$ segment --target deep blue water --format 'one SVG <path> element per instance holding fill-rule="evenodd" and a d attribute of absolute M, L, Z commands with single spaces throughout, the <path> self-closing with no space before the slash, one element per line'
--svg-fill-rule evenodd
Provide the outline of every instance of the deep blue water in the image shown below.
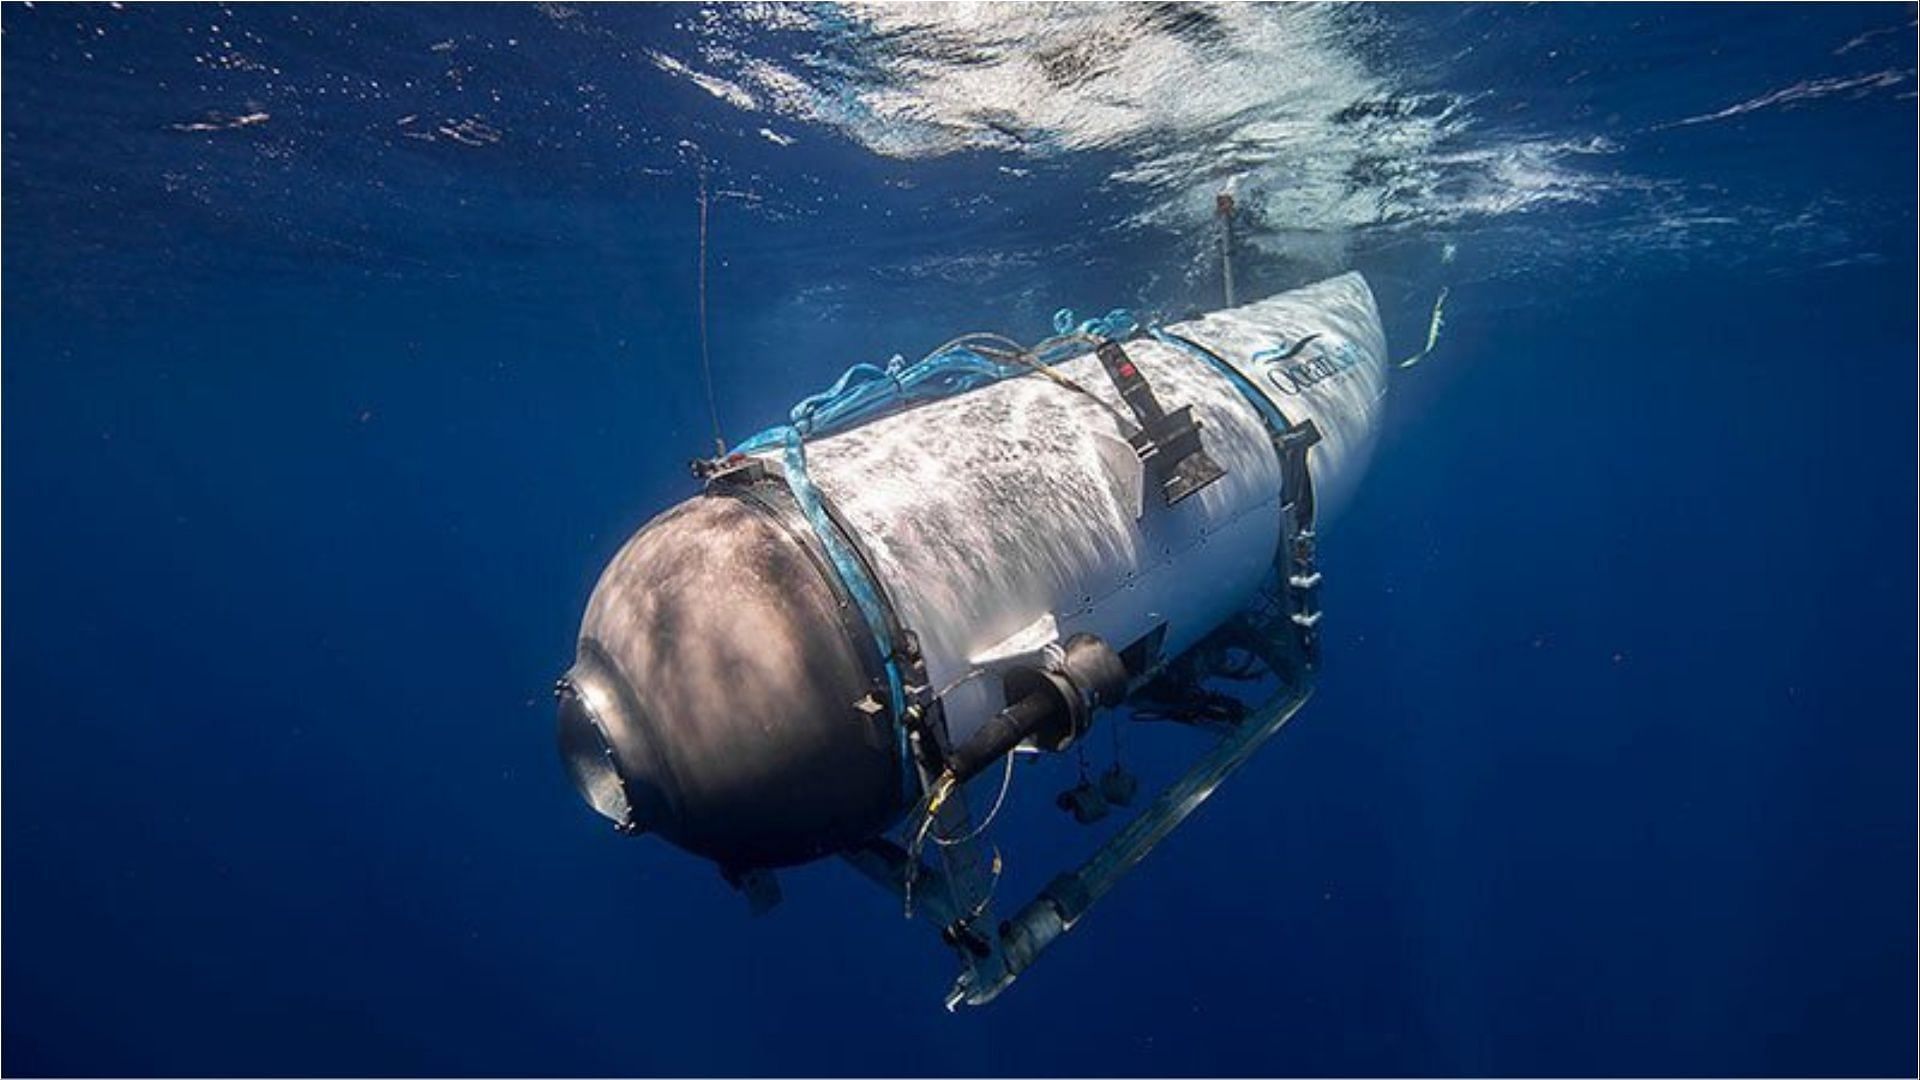
<path fill-rule="evenodd" d="M 4 7 L 4 892 L 4 1070 L 12 1074 L 1400 1074 L 1904 1074 L 1915 1065 L 1915 6 L 995 10 Z M 1040 337 L 1054 307 L 1179 312 L 1216 303 L 1212 195 L 1231 179 L 1242 196 L 1241 292 L 1255 296 L 1355 267 L 1374 281 L 1396 353 L 1417 349 L 1435 289 L 1452 290 L 1440 350 L 1394 380 L 1378 455 L 1357 502 L 1324 538 L 1327 664 L 1310 709 L 995 1006 L 950 1017 L 939 1006 L 952 961 L 889 900 L 831 862 L 786 875 L 784 907 L 755 920 L 708 866 L 653 841 L 619 839 L 578 802 L 555 761 L 550 693 L 598 571 L 634 527 L 694 489 L 683 464 L 708 444 L 693 312 L 702 163 L 713 195 L 711 312 L 720 420 L 738 438 L 854 362 L 921 350 L 971 328 Z M 1011 870 L 1036 882 L 1081 841 L 1049 805 L 1060 771 L 1018 782 L 1000 836 Z"/>

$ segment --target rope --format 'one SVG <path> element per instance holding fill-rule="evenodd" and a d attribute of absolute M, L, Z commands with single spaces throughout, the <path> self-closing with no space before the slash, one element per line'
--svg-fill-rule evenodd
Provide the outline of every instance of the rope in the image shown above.
<path fill-rule="evenodd" d="M 1051 367 L 1106 340 L 1124 338 L 1138 326 L 1130 312 L 1118 309 L 1074 327 L 1069 310 L 1055 314 L 1056 328 L 1063 331 L 1028 349 L 998 334 L 972 333 L 955 338 L 911 365 L 896 355 L 884 367 L 869 363 L 853 364 L 827 389 L 802 399 L 789 412 L 789 423 L 756 433 L 735 447 L 733 453 L 757 453 L 784 444 L 788 430 L 798 431 L 804 439 L 825 436 L 922 402 L 943 399 L 1032 371 L 1100 405 L 1127 429 L 1134 427 L 1131 418 Z"/>
<path fill-rule="evenodd" d="M 1015 754 L 1009 751 L 1005 756 L 1003 777 L 993 805 L 985 817 L 974 829 L 960 837 L 943 837 L 932 831 L 938 814 L 948 799 L 961 788 L 951 772 L 941 775 L 925 802 L 924 816 L 909 847 L 903 883 L 904 915 L 910 919 L 914 913 L 914 888 L 919 876 L 920 856 L 928 839 L 932 839 L 940 847 L 951 847 L 974 841 L 988 830 L 1002 809 L 1010 790 Z M 990 903 L 1002 873 L 1003 863 L 1001 854 L 996 847 L 993 854 L 991 873 L 992 880 L 985 895 L 970 913 L 976 918 Z"/>
<path fill-rule="evenodd" d="M 908 849 L 903 885 L 904 916 L 910 919 L 914 911 L 914 887 L 919 876 L 920 854 L 930 833 L 937 814 L 947 800 L 957 788 L 957 780 L 951 772 L 945 772 L 934 784 L 925 801 L 924 817 Z"/>
<path fill-rule="evenodd" d="M 1083 396 L 1114 417 L 1123 430 L 1131 429 L 1138 430 L 1139 425 L 1134 419 L 1081 385 L 1042 362 L 1026 351 L 1014 354 L 989 354 L 1026 367 L 1066 390 Z M 1095 347 L 1102 339 L 1080 334 L 1075 334 L 1048 340 L 1062 343 L 1083 338 Z"/>
<path fill-rule="evenodd" d="M 710 360 L 707 295 L 709 197 L 706 165 L 703 158 L 700 170 L 699 221 L 698 301 L 700 353 L 706 396 L 713 428 L 715 447 L 718 455 L 726 456 L 726 445 L 718 415 L 715 391 Z"/>
<path fill-rule="evenodd" d="M 931 838 L 940 846 L 949 847 L 972 841 L 982 835 L 991 825 L 1003 806 L 1010 789 L 1010 783 L 1014 768 L 1015 753 L 1009 751 L 1005 756 L 1005 766 L 1001 783 L 992 807 L 982 821 L 972 830 L 964 836 L 953 838 L 943 837 L 934 833 Z"/>
<path fill-rule="evenodd" d="M 993 899 L 1002 876 L 1004 863 L 1000 850 L 995 846 L 990 869 L 991 879 L 985 894 L 972 910 L 968 919 L 976 919 L 987 910 Z"/>

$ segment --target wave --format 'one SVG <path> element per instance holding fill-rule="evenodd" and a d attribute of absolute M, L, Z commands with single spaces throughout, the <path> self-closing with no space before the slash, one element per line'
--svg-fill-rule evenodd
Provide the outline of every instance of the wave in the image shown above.
<path fill-rule="evenodd" d="M 1478 146 L 1464 145 L 1476 126 L 1469 96 L 1411 89 L 1372 61 L 1382 33 L 1374 13 L 1339 5 L 1008 4 L 749 5 L 699 22 L 698 57 L 690 62 L 656 53 L 655 63 L 743 110 L 765 110 L 835 130 L 879 156 L 910 160 L 986 151 L 1035 159 L 1107 155 L 1111 183 L 1144 193 L 1130 225 L 1183 228 L 1210 218 L 1216 193 L 1231 184 L 1255 231 L 1356 229 L 1412 221 L 1433 224 L 1595 200 L 1619 181 L 1581 165 L 1613 148 L 1601 139 L 1532 138 Z"/>
<path fill-rule="evenodd" d="M 1217 195 L 1232 192 L 1244 242 L 1253 251 L 1322 269 L 1349 263 L 1360 248 L 1470 240 L 1477 257 L 1455 272 L 1507 277 L 1555 257 L 1595 266 L 1632 256 L 1725 249 L 1740 232 L 1816 245 L 1815 257 L 1855 240 L 1862 226 L 1845 207 L 1831 212 L 1826 230 L 1788 227 L 1803 208 L 1774 192 L 1733 190 L 1716 177 L 1731 164 L 1703 158 L 1698 175 L 1648 173 L 1674 161 L 1661 134 L 1823 98 L 1842 100 L 1911 87 L 1913 71 L 1901 63 L 1865 74 L 1812 76 L 1724 107 L 1662 122 L 1660 108 L 1705 76 L 1662 75 L 1601 58 L 1550 18 L 1516 26 L 1493 15 L 1444 14 L 1422 21 L 1372 7 L 1321 4 L 751 4 L 706 10 L 683 26 L 685 59 L 656 54 L 655 64 L 742 110 L 836 133 L 882 158 L 908 161 L 981 154 L 1013 180 L 1042 168 L 1072 166 L 1074 181 L 1116 193 L 1114 218 L 1089 226 L 1173 235 L 1189 259 L 1188 277 L 1205 274 Z M 1865 34 L 1820 55 L 1899 51 L 1897 36 Z M 1498 87 L 1457 88 L 1462 79 L 1494 80 Z"/>

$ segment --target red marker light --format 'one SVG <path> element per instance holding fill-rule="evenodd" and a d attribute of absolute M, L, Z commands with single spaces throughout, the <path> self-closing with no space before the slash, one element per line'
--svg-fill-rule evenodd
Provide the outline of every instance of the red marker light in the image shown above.
<path fill-rule="evenodd" d="M 1135 367 L 1129 362 L 1120 365 L 1117 369 L 1122 378 L 1133 378 L 1137 374 Z"/>

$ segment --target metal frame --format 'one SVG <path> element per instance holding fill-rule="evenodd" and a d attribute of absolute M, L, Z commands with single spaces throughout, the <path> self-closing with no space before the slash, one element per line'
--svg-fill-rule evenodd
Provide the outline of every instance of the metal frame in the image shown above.
<path fill-rule="evenodd" d="M 1264 657 L 1284 684 L 1278 693 L 1229 727 L 1193 766 L 1080 865 L 1054 879 L 1004 923 L 996 922 L 990 893 L 952 873 L 955 857 L 976 864 L 982 859 L 977 841 L 940 849 L 948 855 L 946 869 L 914 862 L 899 844 L 881 837 L 845 854 L 848 863 L 904 899 L 911 892 L 915 913 L 933 924 L 959 956 L 963 969 L 945 998 L 948 1009 L 989 1003 L 1013 983 L 1054 941 L 1076 925 L 1100 899 L 1194 811 L 1298 712 L 1312 694 L 1311 667 L 1292 641 Z"/>
<path fill-rule="evenodd" d="M 948 1009 L 989 1003 L 1008 987 L 1191 814 L 1299 711 L 1311 696 L 1318 660 L 1319 584 L 1313 527 L 1316 511 L 1307 453 L 1320 437 L 1311 420 L 1296 424 L 1267 416 L 1270 437 L 1281 460 L 1287 500 L 1282 505 L 1282 539 L 1271 589 L 1248 611 L 1222 629 L 1228 641 L 1252 652 L 1282 685 L 1275 695 L 1234 722 L 1206 726 L 1219 732 L 1217 741 L 1177 780 L 1075 869 L 1055 878 L 1005 922 L 998 922 L 993 909 L 993 878 L 979 839 L 938 846 L 941 867 L 926 865 L 914 852 L 883 836 L 843 854 L 852 866 L 902 898 L 908 912 L 932 922 L 961 961 L 961 971 L 945 999 Z M 971 820 L 963 793 L 939 806 L 934 824 L 942 837 L 972 836 Z M 1136 687 L 1159 673 L 1159 665 L 1135 681 Z"/>

